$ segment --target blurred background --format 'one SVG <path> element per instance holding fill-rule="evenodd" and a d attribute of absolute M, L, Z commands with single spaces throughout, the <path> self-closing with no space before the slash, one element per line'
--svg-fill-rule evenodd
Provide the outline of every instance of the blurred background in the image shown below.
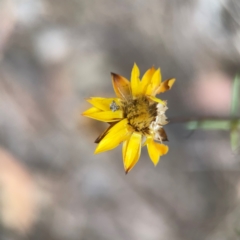
<path fill-rule="evenodd" d="M 228 131 L 209 131 L 203 130 L 189 131 L 184 123 L 171 123 L 166 126 L 170 150 L 155 168 L 152 164 L 145 148 L 137 165 L 127 176 L 123 169 L 121 148 L 94 156 L 94 140 L 108 125 L 80 116 L 90 106 L 84 98 L 93 96 L 114 97 L 110 75 L 111 71 L 129 78 L 133 63 L 138 63 L 142 74 L 152 66 L 161 67 L 163 80 L 174 76 L 177 80 L 172 90 L 160 96 L 168 102 L 167 116 L 171 119 L 194 117 L 229 117 L 234 75 L 240 70 L 240 2 L 236 0 L 136 0 L 132 1 L 90 0 L 0 0 L 0 240 L 66 240 L 119 240 L 123 239 L 140 240 L 240 240 L 240 160 L 238 151 L 232 153 Z"/>

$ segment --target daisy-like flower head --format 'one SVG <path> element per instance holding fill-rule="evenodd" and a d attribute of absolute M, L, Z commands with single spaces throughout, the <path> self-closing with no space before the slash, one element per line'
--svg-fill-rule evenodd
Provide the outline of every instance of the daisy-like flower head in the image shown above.
<path fill-rule="evenodd" d="M 99 153 L 110 150 L 116 147 L 121 143 L 123 143 L 123 149 L 122 149 L 124 168 L 126 173 L 132 169 L 139 159 L 142 145 L 147 147 L 150 158 L 155 166 L 159 161 L 160 157 L 168 152 L 168 147 L 161 142 L 167 141 L 167 136 L 164 130 L 163 126 L 167 124 L 167 119 L 165 113 L 167 109 L 167 102 L 155 97 L 155 95 L 170 90 L 176 79 L 169 79 L 163 82 L 161 80 L 161 74 L 160 69 L 156 69 L 153 67 L 146 72 L 140 81 L 140 72 L 138 66 L 134 64 L 131 75 L 131 83 L 126 78 L 111 72 L 113 87 L 117 97 L 115 98 L 105 98 L 95 97 L 87 99 L 88 102 L 94 106 L 83 113 L 83 115 L 100 121 L 109 123 L 111 125 L 96 139 L 95 143 L 99 143 L 94 153 Z"/>

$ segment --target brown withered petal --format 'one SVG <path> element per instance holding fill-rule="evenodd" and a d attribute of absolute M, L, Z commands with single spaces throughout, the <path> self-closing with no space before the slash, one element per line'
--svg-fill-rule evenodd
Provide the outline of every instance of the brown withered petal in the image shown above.
<path fill-rule="evenodd" d="M 129 98 L 131 95 L 131 91 L 130 82 L 125 78 L 117 74 L 113 73 L 111 73 L 113 86 L 115 92 L 117 96 L 118 97 L 125 100 Z"/>
<path fill-rule="evenodd" d="M 157 94 L 162 93 L 171 89 L 176 79 L 172 78 L 168 79 L 161 83 L 159 87 L 156 92 Z"/>
<path fill-rule="evenodd" d="M 159 131 L 159 133 L 162 139 L 162 141 L 168 141 L 168 138 L 166 133 L 164 129 L 162 128 L 160 128 Z"/>

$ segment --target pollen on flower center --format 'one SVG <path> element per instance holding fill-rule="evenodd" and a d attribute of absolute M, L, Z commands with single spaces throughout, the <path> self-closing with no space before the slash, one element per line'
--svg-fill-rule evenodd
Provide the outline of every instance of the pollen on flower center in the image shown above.
<path fill-rule="evenodd" d="M 140 96 L 135 99 L 128 100 L 123 102 L 123 107 L 124 117 L 128 119 L 129 124 L 132 126 L 135 131 L 140 132 L 144 134 L 149 134 L 150 128 L 151 123 L 155 121 L 157 116 L 157 103 L 150 101 L 147 97 L 143 96 Z"/>

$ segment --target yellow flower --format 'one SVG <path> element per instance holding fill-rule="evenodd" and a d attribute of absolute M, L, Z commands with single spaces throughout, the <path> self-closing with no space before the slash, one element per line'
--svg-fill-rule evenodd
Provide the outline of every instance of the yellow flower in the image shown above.
<path fill-rule="evenodd" d="M 140 72 L 138 66 L 134 64 L 131 75 L 131 82 L 118 74 L 112 73 L 112 79 L 113 87 L 117 97 L 115 98 L 106 98 L 94 97 L 86 100 L 94 106 L 84 112 L 83 115 L 97 120 L 110 123 L 110 125 L 95 141 L 98 145 L 94 153 L 99 153 L 110 150 L 116 147 L 121 143 L 123 143 L 123 160 L 125 172 L 129 172 L 137 162 L 140 156 L 141 151 L 141 147 L 146 145 L 147 147 L 150 158 L 156 166 L 160 157 L 168 152 L 168 146 L 162 144 L 163 141 L 167 141 L 167 136 L 163 128 L 167 121 L 165 114 L 167 107 L 166 101 L 156 98 L 155 95 L 170 90 L 176 79 L 169 79 L 163 82 L 161 80 L 161 74 L 160 69 L 156 69 L 153 67 L 146 72 L 140 81 Z"/>

